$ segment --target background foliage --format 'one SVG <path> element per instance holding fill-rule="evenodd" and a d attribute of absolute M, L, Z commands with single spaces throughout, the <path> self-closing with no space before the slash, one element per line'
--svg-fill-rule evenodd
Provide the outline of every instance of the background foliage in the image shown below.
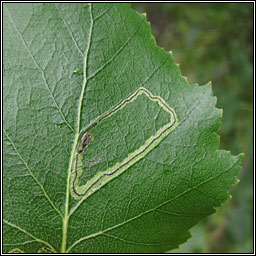
<path fill-rule="evenodd" d="M 219 208 L 217 212 L 201 222 L 192 229 L 193 238 L 172 252 L 189 253 L 248 253 L 253 252 L 253 125 L 253 3 L 163 3 L 159 4 L 147 3 L 140 4 L 134 3 L 133 8 L 140 12 L 147 12 L 147 18 L 151 23 L 152 32 L 155 36 L 158 44 L 167 50 L 172 50 L 175 62 L 180 64 L 182 74 L 188 78 L 189 83 L 195 83 L 204 84 L 211 79 L 214 94 L 218 99 L 217 107 L 223 109 L 222 126 L 218 133 L 221 137 L 220 149 L 229 149 L 234 155 L 244 152 L 245 156 L 243 163 L 243 169 L 239 175 L 240 183 L 231 191 L 232 199 Z"/>

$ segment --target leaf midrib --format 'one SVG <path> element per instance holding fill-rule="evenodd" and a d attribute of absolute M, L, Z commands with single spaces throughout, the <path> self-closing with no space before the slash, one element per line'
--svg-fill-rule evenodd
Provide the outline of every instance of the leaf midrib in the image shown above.
<path fill-rule="evenodd" d="M 80 203 L 77 204 L 75 210 L 73 208 L 70 214 L 69 211 L 69 205 L 70 195 L 69 190 L 71 173 L 75 155 L 76 149 L 78 142 L 81 129 L 81 121 L 83 101 L 85 93 L 86 86 L 88 81 L 94 77 L 106 67 L 110 63 L 114 60 L 125 47 L 138 31 L 143 23 L 144 19 L 127 39 L 114 55 L 92 74 L 88 77 L 88 57 L 90 49 L 94 23 L 92 9 L 92 4 L 89 4 L 90 20 L 90 26 L 88 36 L 88 41 L 86 50 L 84 56 L 84 77 L 82 87 L 78 104 L 77 121 L 76 131 L 71 127 L 57 103 L 50 89 L 43 70 L 40 67 L 38 63 L 27 46 L 26 42 L 21 34 L 18 30 L 13 20 L 8 12 L 10 19 L 22 42 L 39 71 L 40 70 L 42 74 L 43 79 L 52 98 L 54 102 L 62 117 L 67 125 L 75 134 L 72 151 L 70 158 L 66 186 L 66 190 L 65 211 L 64 216 L 62 215 L 63 226 L 62 233 L 63 231 L 62 238 L 61 252 L 66 253 L 67 236 L 68 224 L 69 218 L 78 207 L 79 207 Z M 57 5 L 56 4 L 56 8 L 64 24 L 67 28 L 74 43 L 81 56 L 83 56 L 81 51 L 76 42 L 73 36 L 72 32 L 64 18 L 61 13 Z M 141 86 L 145 84 L 159 69 L 168 59 L 167 57 L 159 66 L 154 69 L 151 73 L 140 85 Z M 126 223 L 119 223 L 119 224 L 109 228 L 108 229 L 92 235 L 86 238 L 100 234 L 113 229 Z M 79 242 L 85 239 L 81 238 L 72 245 L 68 250 L 69 250 Z M 129 220 L 129 222 L 147 213 L 146 211 L 138 216 Z M 81 199 L 81 204 L 83 201 Z M 37 239 L 39 241 L 43 240 Z"/>
<path fill-rule="evenodd" d="M 13 26 L 26 50 L 34 63 L 37 69 L 41 72 L 43 80 L 52 99 L 55 105 L 63 119 L 66 124 L 69 128 L 75 135 L 74 141 L 69 163 L 67 180 L 66 185 L 66 191 L 65 208 L 64 217 L 56 207 L 50 199 L 43 187 L 38 181 L 21 156 L 17 150 L 14 144 L 7 133 L 5 134 L 8 139 L 11 143 L 14 149 L 34 179 L 42 189 L 44 194 L 52 206 L 62 218 L 63 224 L 63 232 L 62 239 L 61 252 L 66 252 L 67 233 L 68 225 L 68 221 L 71 214 L 69 214 L 69 198 L 70 200 L 69 186 L 71 173 L 77 144 L 78 144 L 79 136 L 81 129 L 81 117 L 83 101 L 86 87 L 88 81 L 94 77 L 100 72 L 105 69 L 105 67 L 113 61 L 125 47 L 137 32 L 143 23 L 142 21 L 135 30 L 113 56 L 107 61 L 98 69 L 92 74 L 88 77 L 88 71 L 87 67 L 88 61 L 88 56 L 90 48 L 94 21 L 93 17 L 92 8 L 92 4 L 89 3 L 90 20 L 90 24 L 87 47 L 84 56 L 83 55 L 81 50 L 77 44 L 70 28 L 64 18 L 57 4 L 55 6 L 61 19 L 66 27 L 79 53 L 84 59 L 84 76 L 82 88 L 78 104 L 77 121 L 76 132 L 66 119 L 65 116 L 51 91 L 47 80 L 43 70 L 38 63 L 29 48 L 26 42 L 11 16 L 7 7 L 4 6 L 8 14 L 8 16 Z M 101 17 L 112 8 L 108 8 L 104 13 L 99 16 L 95 18 L 95 20 Z M 155 69 L 147 80 L 151 77 L 156 70 Z M 144 80 L 143 84 L 146 82 Z M 81 204 L 78 204 L 77 206 L 77 207 Z M 37 239 L 39 241 L 43 240 Z M 50 246 L 52 249 L 54 247 Z"/>
<path fill-rule="evenodd" d="M 66 250 L 67 238 L 68 222 L 69 218 L 74 211 L 69 211 L 69 205 L 70 195 L 69 191 L 70 185 L 70 179 L 74 158 L 76 151 L 76 147 L 78 143 L 80 131 L 81 131 L 81 118 L 83 101 L 85 93 L 86 86 L 88 81 L 92 78 L 99 72 L 105 68 L 119 53 L 136 33 L 140 26 L 136 29 L 134 33 L 129 37 L 121 48 L 101 67 L 92 74 L 93 75 L 88 76 L 88 67 L 87 69 L 89 51 L 90 49 L 94 23 L 92 9 L 92 4 L 89 4 L 90 16 L 91 21 L 90 26 L 88 38 L 89 38 L 86 49 L 84 57 L 84 78 L 81 92 L 78 105 L 77 120 L 77 124 L 76 131 L 72 128 L 65 118 L 64 114 L 56 101 L 51 91 L 45 76 L 44 71 L 40 67 L 32 54 L 29 50 L 26 43 L 21 34 L 18 30 L 8 11 L 8 15 L 23 43 L 29 54 L 35 63 L 36 67 L 41 71 L 43 79 L 55 104 L 61 115 L 67 125 L 75 134 L 75 136 L 72 151 L 69 162 L 67 181 L 66 188 L 65 212 L 63 218 L 63 234 L 62 239 L 61 252 L 68 252 L 75 246 L 82 241 L 99 235 L 114 229 L 146 214 L 157 209 L 163 205 L 168 203 L 173 200 L 206 183 L 218 177 L 224 173 L 228 171 L 239 162 L 239 160 L 235 163 L 229 168 L 215 176 L 210 178 L 195 186 L 183 192 L 171 199 L 161 204 L 154 208 L 140 214 L 126 221 L 113 226 L 101 231 L 80 239 L 75 242 Z M 77 44 L 68 25 L 63 18 L 57 6 L 56 6 L 64 23 L 68 30 L 78 50 L 82 53 Z M 143 84 L 151 78 L 156 71 L 155 69 L 150 76 L 143 82 Z M 38 241 L 46 243 L 55 251 L 51 245 L 44 241 L 37 239 Z M 98 18 L 96 16 L 95 20 Z M 168 59 L 167 58 L 163 63 Z M 13 143 L 14 149 L 15 147 Z"/>
<path fill-rule="evenodd" d="M 89 4 L 90 22 L 90 26 L 89 30 L 87 47 L 85 52 L 84 63 L 84 76 L 82 88 L 80 96 L 78 105 L 77 120 L 77 124 L 75 138 L 73 145 L 73 147 L 70 159 L 69 164 L 67 179 L 66 190 L 65 211 L 63 219 L 62 242 L 61 249 L 61 253 L 65 253 L 66 251 L 67 237 L 68 226 L 69 216 L 69 205 L 70 193 L 69 191 L 70 183 L 72 168 L 74 160 L 80 132 L 82 107 L 84 98 L 85 90 L 87 83 L 87 77 L 88 71 L 87 67 L 88 63 L 88 56 L 91 44 L 91 40 L 93 31 L 93 24 L 92 5 L 90 2 Z"/>

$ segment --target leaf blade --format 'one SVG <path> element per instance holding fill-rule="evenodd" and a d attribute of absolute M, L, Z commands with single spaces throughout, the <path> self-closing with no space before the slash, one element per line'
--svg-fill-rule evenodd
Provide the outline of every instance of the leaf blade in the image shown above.
<path fill-rule="evenodd" d="M 56 209 L 52 216 L 46 217 L 46 205 L 30 181 L 13 182 L 20 170 L 12 165 L 11 151 L 5 154 L 5 190 L 8 196 L 6 200 L 5 213 L 10 219 L 21 221 L 24 230 L 42 226 L 35 231 L 45 244 L 54 241 L 54 251 L 71 252 L 160 252 L 175 248 L 189 237 L 188 229 L 200 219 L 212 213 L 214 208 L 229 196 L 226 192 L 236 181 L 235 177 L 240 169 L 241 156 L 234 157 L 223 151 L 218 150 L 220 138 L 215 134 L 220 124 L 221 112 L 215 108 L 216 101 L 213 97 L 210 86 L 189 85 L 181 75 L 178 66 L 174 64 L 171 55 L 156 46 L 144 16 L 131 11 L 128 4 L 98 4 L 92 5 L 54 4 L 34 5 L 9 5 L 11 15 L 17 8 L 28 13 L 29 21 L 18 22 L 20 13 L 13 18 L 14 31 L 5 19 L 5 30 L 8 36 L 5 42 L 5 70 L 4 106 L 6 110 L 11 106 L 4 116 L 6 132 L 13 142 L 16 153 L 20 151 L 29 169 L 34 171 L 34 176 L 43 191 Z M 90 197 L 76 202 L 69 193 L 69 185 L 79 138 L 81 131 L 88 128 L 100 116 L 116 106 L 142 86 L 174 108 L 179 120 L 178 127 L 148 154 L 128 168 L 122 175 L 105 185 Z M 148 129 L 155 130 L 163 125 L 163 116 L 156 114 L 153 121 L 145 127 L 139 120 L 129 121 L 123 112 L 123 117 L 114 116 L 113 127 L 108 130 L 95 126 L 102 142 L 110 142 L 102 151 L 106 156 L 105 164 L 112 166 L 117 151 L 112 154 L 111 147 L 120 149 L 138 147 L 143 144 L 137 131 L 141 130 L 143 135 Z M 14 205 L 24 208 L 28 219 L 32 217 L 33 225 L 29 224 L 20 214 L 14 213 L 9 205 Z M 143 102 L 137 108 L 152 115 L 152 104 Z M 23 245 L 19 250 L 33 252 L 47 249 Z M 18 69 L 13 58 L 9 58 L 14 50 L 18 49 L 17 59 L 23 69 Z M 25 197 L 16 192 L 18 188 L 35 203 L 25 208 L 23 204 L 30 201 Z M 95 151 L 97 145 L 92 143 L 86 150 L 86 155 Z M 44 217 L 31 213 L 35 206 Z M 25 98 L 19 89 L 20 85 L 30 97 Z M 120 125 L 120 121 L 127 121 L 127 130 Z M 25 244 L 24 239 L 19 238 L 15 244 Z M 8 168 L 17 172 L 13 174 L 7 171 Z M 150 226 L 150 230 L 145 231 L 145 226 Z M 55 214 L 59 213 L 57 224 Z M 54 43 L 46 43 L 50 38 Z M 38 207 L 37 201 L 44 207 Z M 17 73 L 10 72 L 17 68 Z M 54 111 L 49 112 L 49 105 Z M 14 244 L 7 240 L 6 244 Z M 113 132 L 113 138 L 108 136 Z M 51 228 L 46 232 L 46 226 Z"/>

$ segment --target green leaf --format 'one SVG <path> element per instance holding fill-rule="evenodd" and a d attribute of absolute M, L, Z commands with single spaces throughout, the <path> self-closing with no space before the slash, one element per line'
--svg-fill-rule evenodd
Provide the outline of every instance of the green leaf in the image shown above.
<path fill-rule="evenodd" d="M 230 197 L 227 192 L 237 181 L 236 176 L 240 169 L 241 156 L 232 156 L 228 151 L 218 150 L 219 138 L 215 133 L 220 125 L 221 111 L 215 108 L 216 100 L 213 96 L 210 84 L 202 86 L 188 84 L 170 54 L 157 46 L 144 16 L 132 11 L 129 4 L 101 4 L 5 3 L 3 11 L 4 75 L 4 134 L 3 138 L 4 158 L 3 164 L 4 170 L 4 220 L 3 235 L 5 252 L 45 253 L 50 252 L 89 253 L 110 252 L 163 252 L 177 247 L 190 237 L 189 229 L 201 219 L 214 212 L 214 208 Z"/>

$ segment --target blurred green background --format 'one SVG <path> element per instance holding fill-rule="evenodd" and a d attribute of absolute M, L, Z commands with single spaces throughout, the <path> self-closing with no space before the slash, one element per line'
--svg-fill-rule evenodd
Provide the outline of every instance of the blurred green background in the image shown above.
<path fill-rule="evenodd" d="M 190 230 L 193 237 L 179 248 L 170 252 L 177 253 L 253 253 L 253 247 L 253 3 L 133 3 L 131 7 L 140 12 L 145 12 L 158 45 L 168 51 L 172 51 L 175 62 L 179 63 L 182 74 L 188 78 L 189 83 L 204 84 L 212 80 L 213 94 L 218 97 L 217 107 L 223 109 L 222 126 L 218 133 L 221 137 L 221 149 L 229 150 L 234 154 L 245 153 L 242 170 L 239 175 L 240 183 L 231 190 L 232 198 L 217 209 L 216 213 L 203 220 Z"/>

